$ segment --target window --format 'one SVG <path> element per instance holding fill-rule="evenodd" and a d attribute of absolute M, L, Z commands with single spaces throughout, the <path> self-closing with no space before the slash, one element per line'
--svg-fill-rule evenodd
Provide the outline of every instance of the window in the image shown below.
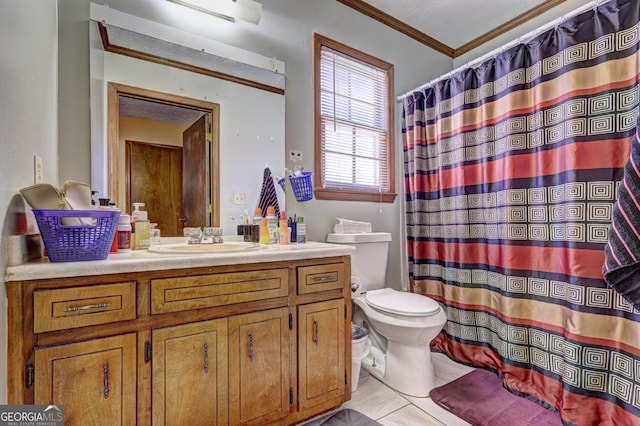
<path fill-rule="evenodd" d="M 314 101 L 315 139 L 315 168 L 314 177 L 315 195 L 317 199 L 389 202 L 395 200 L 394 157 L 393 65 L 317 34 L 314 34 Z"/>

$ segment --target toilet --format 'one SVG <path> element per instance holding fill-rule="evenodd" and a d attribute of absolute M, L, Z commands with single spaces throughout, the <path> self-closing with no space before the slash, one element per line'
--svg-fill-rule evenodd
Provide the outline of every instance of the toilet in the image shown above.
<path fill-rule="evenodd" d="M 389 243 L 391 239 L 390 233 L 376 232 L 341 234 L 332 233 L 327 235 L 327 242 L 354 246 L 358 249 L 351 259 L 353 300 L 356 307 L 353 316 L 353 323 L 368 329 L 372 345 L 369 355 L 362 360 L 362 367 L 389 386 L 402 393 L 417 397 L 427 397 L 434 384 L 434 374 L 431 359 L 430 343 L 442 329 L 446 322 L 446 314 L 440 305 L 434 300 L 425 296 L 385 287 L 386 269 Z"/>

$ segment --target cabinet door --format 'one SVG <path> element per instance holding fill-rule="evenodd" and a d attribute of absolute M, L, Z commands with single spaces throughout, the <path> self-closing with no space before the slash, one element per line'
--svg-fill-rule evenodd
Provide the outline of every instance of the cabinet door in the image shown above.
<path fill-rule="evenodd" d="M 229 317 L 229 362 L 230 380 L 229 384 L 230 424 L 238 425 L 263 424 L 288 416 L 290 405 L 290 372 L 291 334 L 288 324 L 288 308 L 282 308 L 262 312 Z"/>
<path fill-rule="evenodd" d="M 153 391 L 152 404 L 153 425 L 223 425 L 227 425 L 227 319 L 219 319 L 153 330 L 152 335 L 152 387 Z"/>
<path fill-rule="evenodd" d="M 64 405 L 65 424 L 84 424 L 110 426 L 116 424 L 127 425 L 136 424 L 136 333 L 56 346 L 35 349 L 35 366 L 36 376 L 34 392 L 34 404 Z"/>
<path fill-rule="evenodd" d="M 345 307 L 343 299 L 327 301 L 298 306 L 298 355 L 299 369 L 298 373 L 299 393 L 299 405 L 301 410 L 317 405 L 330 399 L 344 395 L 346 389 L 345 378 L 346 373 L 345 362 Z"/>

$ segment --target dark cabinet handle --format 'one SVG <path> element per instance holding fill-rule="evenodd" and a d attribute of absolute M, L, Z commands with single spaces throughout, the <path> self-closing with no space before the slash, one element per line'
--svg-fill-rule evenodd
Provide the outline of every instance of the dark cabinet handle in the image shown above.
<path fill-rule="evenodd" d="M 109 393 L 108 374 L 108 364 L 106 361 L 103 365 L 103 385 L 104 399 L 108 398 Z"/>
<path fill-rule="evenodd" d="M 253 347 L 254 341 L 253 334 L 251 333 L 249 333 L 249 358 L 251 362 L 253 359 Z"/>
<path fill-rule="evenodd" d="M 316 320 L 314 320 L 314 343 L 317 347 L 318 343 L 318 321 Z"/>
<path fill-rule="evenodd" d="M 209 367 L 208 345 L 206 342 L 204 345 L 204 369 L 205 373 L 208 373 Z"/>

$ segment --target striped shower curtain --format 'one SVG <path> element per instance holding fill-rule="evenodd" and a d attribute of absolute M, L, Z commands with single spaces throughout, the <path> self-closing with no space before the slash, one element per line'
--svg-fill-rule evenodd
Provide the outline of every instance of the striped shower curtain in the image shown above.
<path fill-rule="evenodd" d="M 449 320 L 432 347 L 459 362 L 496 371 L 510 391 L 526 396 L 560 415 L 567 425 L 640 425 L 640 312 L 603 280 L 602 268 L 613 208 L 638 117 L 639 82 L 640 0 L 612 0 L 571 18 L 531 40 L 504 51 L 476 67 L 462 70 L 404 98 L 403 127 L 407 237 L 411 291 L 433 297 L 445 307 Z"/>

